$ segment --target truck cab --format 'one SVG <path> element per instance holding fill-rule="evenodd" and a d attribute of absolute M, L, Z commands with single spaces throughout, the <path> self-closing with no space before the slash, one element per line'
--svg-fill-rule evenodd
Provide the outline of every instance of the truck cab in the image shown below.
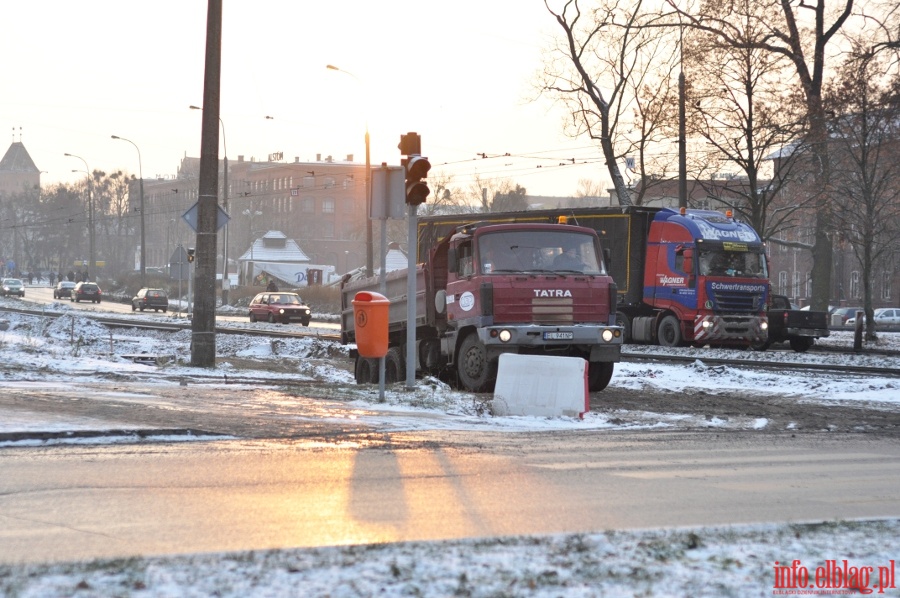
<path fill-rule="evenodd" d="M 768 288 L 765 247 L 755 231 L 749 226 L 733 219 L 730 214 L 704 210 L 664 209 L 658 212 L 650 225 L 644 274 L 644 304 L 656 310 L 651 317 L 635 318 L 633 325 L 634 340 L 652 340 L 654 333 L 660 345 L 673 346 L 691 343 L 697 345 L 708 344 L 746 346 L 766 337 L 767 320 L 765 311 Z"/>
<path fill-rule="evenodd" d="M 621 329 L 616 324 L 615 310 L 616 288 L 607 271 L 596 232 L 589 228 L 556 224 L 475 224 L 460 227 L 447 239 L 435 247 L 428 263 L 434 272 L 432 283 L 437 292 L 438 322 L 443 311 L 445 328 L 440 354 L 453 356 L 463 388 L 484 390 L 491 386 L 500 354 L 510 352 L 583 357 L 589 362 L 589 388 L 601 391 L 609 382 L 615 361 L 619 361 L 622 341 Z M 445 245 L 447 253 L 446 280 L 439 270 Z"/>

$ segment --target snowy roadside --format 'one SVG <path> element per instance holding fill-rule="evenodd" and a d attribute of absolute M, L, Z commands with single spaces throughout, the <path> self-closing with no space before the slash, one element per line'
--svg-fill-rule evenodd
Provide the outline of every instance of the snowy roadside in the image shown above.
<path fill-rule="evenodd" d="M 813 591 L 855 593 L 842 587 L 815 586 L 817 568 L 830 568 L 830 562 L 857 568 L 857 582 L 876 589 L 880 573 L 893 574 L 900 552 L 900 518 L 881 521 L 827 522 L 637 531 L 598 530 L 590 534 L 523 537 L 172 556 L 50 565 L 0 565 L 0 596 L 288 596 L 464 595 L 476 596 L 762 596 L 793 588 L 776 588 L 776 584 L 799 580 L 776 568 L 776 562 L 807 570 Z M 343 350 L 317 339 L 279 340 L 223 335 L 216 340 L 221 363 L 213 374 L 267 382 L 306 380 L 318 381 L 341 400 L 330 416 L 347 417 L 351 412 L 357 422 L 392 430 L 431 429 L 472 429 L 510 432 L 635 428 L 607 415 L 592 412 L 583 419 L 521 417 L 495 418 L 475 410 L 471 396 L 430 381 L 412 394 L 388 390 L 386 403 L 378 403 L 371 390 L 353 385 Z M 210 371 L 188 367 L 190 333 L 111 332 L 78 315 L 52 320 L 9 314 L 10 329 L 0 332 L 0 382 L 5 392 L 52 384 L 64 388 L 74 380 L 101 383 L 111 380 L 140 379 L 144 385 L 172 385 L 173 377 L 188 380 L 210 375 Z M 652 390 L 660 387 L 676 392 L 700 388 L 714 393 L 729 388 L 764 394 L 790 394 L 821 403 L 861 401 L 893 410 L 900 406 L 897 378 L 863 376 L 838 380 L 821 375 L 801 379 L 788 372 L 706 366 L 701 350 L 696 350 L 696 360 L 684 366 L 619 363 L 611 387 Z M 50 418 L 18 410 L 15 417 L 0 411 L 0 432 L 94 429 L 101 423 Z M 900 358 L 845 353 L 834 355 L 768 351 L 744 356 L 777 362 L 811 360 L 900 367 Z M 174 361 L 160 367 L 137 364 L 123 355 L 141 353 L 174 355 Z M 673 426 L 684 416 L 646 413 L 642 427 Z M 709 427 L 763 429 L 767 421 L 707 421 Z M 886 595 L 898 595 L 894 576 L 884 581 Z M 853 342 L 836 333 L 828 342 Z M 163 435 L 151 441 L 170 442 L 178 439 Z M 153 395 L 134 399 L 153 402 Z"/>
<path fill-rule="evenodd" d="M 882 520 L 601 532 L 586 534 L 512 537 L 434 542 L 419 542 L 175 556 L 28 566 L 0 565 L 0 595 L 15 598 L 126 596 L 136 598 L 153 596 L 243 598 L 250 596 L 310 596 L 336 598 L 387 596 L 555 597 L 638 596 L 746 597 L 784 594 L 897 595 L 896 564 L 900 549 L 900 520 Z"/>

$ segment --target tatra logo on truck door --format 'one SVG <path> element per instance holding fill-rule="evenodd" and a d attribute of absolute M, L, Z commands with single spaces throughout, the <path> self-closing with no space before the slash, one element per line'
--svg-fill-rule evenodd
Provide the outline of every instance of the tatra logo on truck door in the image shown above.
<path fill-rule="evenodd" d="M 572 297 L 571 291 L 566 289 L 534 289 L 534 297 Z"/>

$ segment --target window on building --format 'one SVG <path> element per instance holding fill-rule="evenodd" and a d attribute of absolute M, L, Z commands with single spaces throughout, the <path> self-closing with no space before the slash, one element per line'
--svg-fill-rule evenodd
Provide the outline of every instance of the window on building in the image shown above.
<path fill-rule="evenodd" d="M 788 273 L 785 271 L 780 271 L 778 277 L 778 294 L 787 295 L 788 279 Z"/>
<path fill-rule="evenodd" d="M 857 299 L 861 298 L 860 279 L 860 275 L 859 271 L 852 271 L 850 277 L 850 298 Z"/>
<path fill-rule="evenodd" d="M 315 187 L 315 177 L 313 176 L 304 176 L 303 179 L 303 188 L 310 189 Z"/>
<path fill-rule="evenodd" d="M 800 272 L 794 271 L 792 275 L 792 296 L 795 302 L 801 295 L 801 283 Z"/>
<path fill-rule="evenodd" d="M 891 300 L 891 293 L 892 277 L 890 271 L 882 271 L 881 276 L 881 283 L 882 287 L 881 296 L 883 300 Z"/>
<path fill-rule="evenodd" d="M 311 214 L 315 213 L 315 203 L 314 199 L 310 198 L 305 198 L 301 200 L 301 209 L 302 213 Z"/>
<path fill-rule="evenodd" d="M 335 181 L 334 177 L 329 176 L 324 178 L 324 188 L 328 189 L 329 188 L 333 188 L 335 185 Z"/>
<path fill-rule="evenodd" d="M 334 222 L 326 220 L 321 222 L 319 227 L 321 231 L 321 236 L 324 238 L 334 238 Z"/>
<path fill-rule="evenodd" d="M 806 297 L 812 297 L 812 281 L 810 277 L 808 276 L 806 272 L 803 273 L 804 278 L 806 281 Z"/>
<path fill-rule="evenodd" d="M 325 198 L 322 202 L 322 214 L 333 214 L 335 210 L 334 199 L 330 198 Z"/>
<path fill-rule="evenodd" d="M 343 188 L 345 189 L 352 188 L 355 184 L 355 180 L 353 175 L 348 175 L 343 178 Z"/>

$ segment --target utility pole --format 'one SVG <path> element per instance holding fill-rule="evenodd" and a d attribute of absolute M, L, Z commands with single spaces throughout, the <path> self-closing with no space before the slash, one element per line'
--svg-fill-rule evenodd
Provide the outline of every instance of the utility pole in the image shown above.
<path fill-rule="evenodd" d="M 215 323 L 216 289 L 216 261 L 218 210 L 218 165 L 222 8 L 222 0 L 208 0 L 207 30 L 201 144 L 201 148 L 195 270 L 194 275 L 194 309 L 192 323 L 191 365 L 195 367 L 214 367 L 216 354 Z"/>

